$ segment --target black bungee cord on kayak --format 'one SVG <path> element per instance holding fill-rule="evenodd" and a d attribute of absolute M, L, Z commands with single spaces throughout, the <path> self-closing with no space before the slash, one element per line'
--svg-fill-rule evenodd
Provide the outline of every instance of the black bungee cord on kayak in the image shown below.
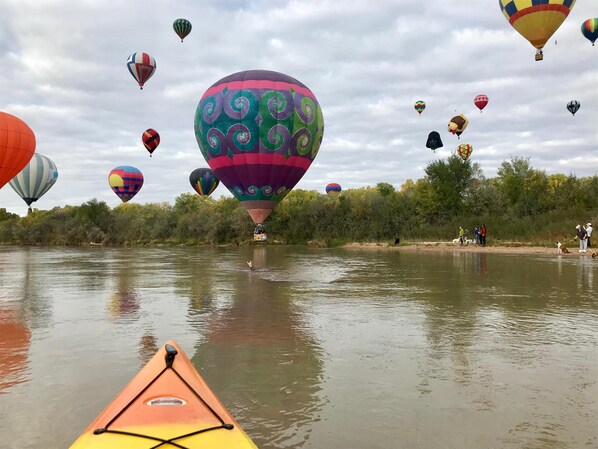
<path fill-rule="evenodd" d="M 209 431 L 219 429 L 233 430 L 234 425 L 230 423 L 226 423 L 200 395 L 188 383 L 176 370 L 173 366 L 174 359 L 178 352 L 176 348 L 169 344 L 165 344 L 166 354 L 165 359 L 166 367 L 150 382 L 116 415 L 102 428 L 94 429 L 93 435 L 100 435 L 104 433 L 110 433 L 136 437 L 143 438 L 159 442 L 160 443 L 148 449 L 155 449 L 165 445 L 170 445 L 182 449 L 189 449 L 175 441 Z M 132 404 L 167 370 L 172 370 L 177 376 L 187 387 L 210 411 L 216 418 L 220 421 L 221 425 L 200 430 L 172 438 L 167 440 L 147 435 L 109 429 L 109 426 L 117 420 L 129 407 Z"/>

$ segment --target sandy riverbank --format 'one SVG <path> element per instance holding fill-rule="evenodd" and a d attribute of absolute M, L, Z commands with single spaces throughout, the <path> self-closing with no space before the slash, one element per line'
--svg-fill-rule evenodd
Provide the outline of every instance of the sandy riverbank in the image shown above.
<path fill-rule="evenodd" d="M 380 250 L 405 251 L 431 251 L 454 252 L 502 253 L 531 254 L 538 254 L 557 255 L 557 247 L 552 248 L 532 246 L 497 246 L 463 245 L 454 244 L 447 242 L 420 242 L 406 243 L 406 244 L 396 245 L 385 243 L 352 243 L 341 246 L 344 248 L 351 249 Z M 566 257 L 586 256 L 591 257 L 593 251 L 595 255 L 598 249 L 592 249 L 585 253 L 579 253 L 577 245 L 576 247 L 569 247 L 570 254 L 562 254 Z M 598 260 L 598 253 L 594 259 Z"/>

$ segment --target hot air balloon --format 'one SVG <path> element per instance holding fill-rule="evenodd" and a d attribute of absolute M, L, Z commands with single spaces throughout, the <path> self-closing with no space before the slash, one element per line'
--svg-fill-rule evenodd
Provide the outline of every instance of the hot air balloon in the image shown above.
<path fill-rule="evenodd" d="M 583 22 L 581 26 L 581 31 L 584 37 L 586 37 L 592 44 L 594 47 L 595 42 L 598 38 L 598 18 L 591 18 Z"/>
<path fill-rule="evenodd" d="M 191 32 L 192 28 L 192 24 L 188 20 L 183 18 L 179 18 L 174 21 L 173 26 L 174 31 L 178 35 L 182 42 L 185 37 Z"/>
<path fill-rule="evenodd" d="M 122 201 L 126 202 L 133 198 L 138 193 L 142 186 L 144 181 L 143 175 L 139 169 L 131 166 L 118 166 L 111 170 L 108 180 L 111 188 Z"/>
<path fill-rule="evenodd" d="M 499 0 L 499 4 L 504 16 L 515 29 L 537 49 L 535 59 L 538 61 L 543 59 L 542 49 L 546 43 L 556 31 L 567 17 L 574 5 L 576 0 Z"/>
<path fill-rule="evenodd" d="M 190 173 L 189 180 L 191 185 L 198 194 L 204 196 L 208 196 L 217 188 L 219 184 L 219 180 L 215 177 L 211 169 L 205 168 L 199 168 Z"/>
<path fill-rule="evenodd" d="M 342 190 L 341 186 L 337 183 L 329 183 L 326 187 L 325 189 L 327 194 L 330 195 L 339 195 Z"/>
<path fill-rule="evenodd" d="M 151 158 L 153 151 L 157 148 L 160 143 L 160 137 L 159 133 L 155 130 L 149 127 L 142 135 L 142 140 L 143 144 L 147 150 L 150 154 Z"/>
<path fill-rule="evenodd" d="M 457 152 L 460 157 L 465 161 L 468 159 L 471 154 L 473 150 L 473 147 L 469 144 L 462 144 L 458 146 Z"/>
<path fill-rule="evenodd" d="M 421 115 L 421 113 L 425 110 L 426 106 L 425 102 L 423 101 L 416 101 L 414 105 L 415 110 Z"/>
<path fill-rule="evenodd" d="M 448 125 L 448 131 L 455 134 L 459 137 L 463 132 L 466 128 L 468 124 L 468 120 L 462 113 L 458 116 L 454 116 L 450 121 Z"/>
<path fill-rule="evenodd" d="M 216 82 L 203 95 L 197 107 L 195 117 L 195 135 L 202 154 L 218 178 L 245 207 L 255 224 L 263 223 L 273 209 L 289 192 L 303 176 L 318 153 L 323 136 L 324 122 L 320 106 L 313 92 L 296 79 L 281 73 L 262 70 L 251 70 L 232 74 Z"/>
<path fill-rule="evenodd" d="M 147 53 L 141 52 L 137 52 L 130 55 L 127 61 L 127 67 L 129 71 L 138 83 L 141 89 L 143 89 L 144 83 L 152 77 L 156 68 L 156 62 L 154 58 Z"/>
<path fill-rule="evenodd" d="M 474 102 L 475 106 L 479 108 L 481 113 L 488 103 L 489 99 L 486 95 L 480 94 L 482 95 L 478 95 L 474 98 Z"/>
<path fill-rule="evenodd" d="M 566 107 L 572 114 L 574 116 L 576 112 L 580 109 L 580 104 L 578 101 L 574 100 L 568 102 Z"/>
<path fill-rule="evenodd" d="M 30 161 L 34 153 L 36 145 L 35 135 L 28 125 L 19 118 L 4 112 L 0 112 L 0 189 L 19 173 Z"/>
<path fill-rule="evenodd" d="M 19 174 L 12 179 L 9 184 L 25 202 L 29 207 L 28 211 L 31 212 L 31 204 L 43 196 L 55 183 L 58 177 L 58 172 L 56 166 L 52 160 L 35 152 L 30 161 Z"/>
<path fill-rule="evenodd" d="M 443 147 L 443 144 L 439 133 L 435 131 L 431 131 L 433 132 L 430 132 L 426 143 L 426 147 L 431 149 L 435 152 L 437 148 Z"/>

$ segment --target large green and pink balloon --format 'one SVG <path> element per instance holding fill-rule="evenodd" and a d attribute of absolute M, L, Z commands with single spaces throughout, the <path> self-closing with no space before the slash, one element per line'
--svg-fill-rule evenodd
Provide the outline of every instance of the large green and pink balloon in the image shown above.
<path fill-rule="evenodd" d="M 263 223 L 278 202 L 284 198 L 303 176 L 318 153 L 323 136 L 324 122 L 320 106 L 313 92 L 298 80 L 281 73 L 262 70 L 251 70 L 232 74 L 220 80 L 207 89 L 200 101 L 195 114 L 195 135 L 202 154 L 216 176 L 246 208 L 255 223 Z"/>

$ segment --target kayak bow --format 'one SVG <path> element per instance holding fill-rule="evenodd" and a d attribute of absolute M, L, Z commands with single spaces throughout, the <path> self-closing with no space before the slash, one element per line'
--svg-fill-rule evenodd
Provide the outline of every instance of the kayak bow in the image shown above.
<path fill-rule="evenodd" d="M 175 342 L 168 341 L 122 391 L 90 425 L 69 449 L 115 449 L 119 448 L 136 449 L 178 448 L 183 449 L 257 449 L 253 443 L 206 384 L 185 354 Z"/>

